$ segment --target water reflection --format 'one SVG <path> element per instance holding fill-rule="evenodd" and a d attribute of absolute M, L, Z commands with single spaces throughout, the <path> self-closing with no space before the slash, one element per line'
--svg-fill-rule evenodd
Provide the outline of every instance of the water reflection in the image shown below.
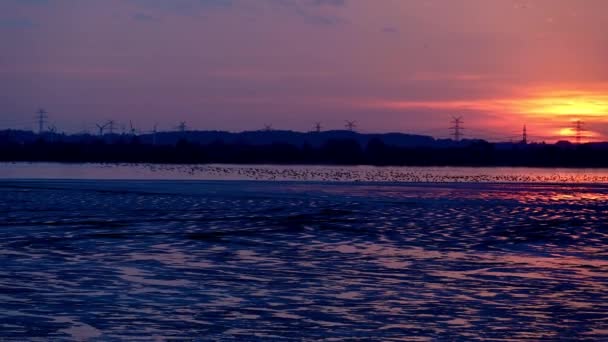
<path fill-rule="evenodd" d="M 608 239 L 606 187 L 589 185 L 459 184 L 426 185 L 230 182 L 37 181 L 0 181 L 0 335 L 10 341 L 31 338 L 122 340 L 139 338 L 164 339 L 200 338 L 213 340 L 290 338 L 295 339 L 347 338 L 391 340 L 422 340 L 605 339 L 608 326 Z"/>

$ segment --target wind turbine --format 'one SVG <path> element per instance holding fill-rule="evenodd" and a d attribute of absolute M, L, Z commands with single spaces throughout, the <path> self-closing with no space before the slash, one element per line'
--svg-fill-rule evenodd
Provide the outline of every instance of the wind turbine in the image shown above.
<path fill-rule="evenodd" d="M 109 120 L 107 124 L 105 125 L 109 126 L 109 134 L 113 134 L 114 133 L 114 129 L 115 121 L 113 120 Z"/>
<path fill-rule="evenodd" d="M 152 130 L 153 138 L 153 145 L 156 145 L 157 141 L 157 131 L 158 123 L 155 123 L 153 127 L 153 132 Z"/>
<path fill-rule="evenodd" d="M 103 136 L 104 132 L 104 130 L 110 123 L 108 122 L 102 125 L 98 124 L 95 125 L 98 127 L 99 131 L 99 135 L 102 136 Z"/>
<path fill-rule="evenodd" d="M 134 136 L 136 134 L 136 130 L 133 125 L 132 121 L 131 120 L 129 121 L 130 127 L 130 134 Z"/>

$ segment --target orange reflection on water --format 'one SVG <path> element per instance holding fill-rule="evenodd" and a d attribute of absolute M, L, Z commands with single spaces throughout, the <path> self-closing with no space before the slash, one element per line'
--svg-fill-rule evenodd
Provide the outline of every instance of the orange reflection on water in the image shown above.
<path fill-rule="evenodd" d="M 543 189 L 543 187 L 539 187 L 539 188 L 527 191 L 486 191 L 479 194 L 479 197 L 485 200 L 512 200 L 524 203 L 560 202 L 597 202 L 608 201 L 608 193 L 599 191 L 583 191 L 586 189 L 576 188 L 564 188 L 558 191 Z"/>
<path fill-rule="evenodd" d="M 602 193 L 585 192 L 583 193 L 556 193 L 550 196 L 550 201 L 576 201 L 574 200 L 583 201 L 608 201 L 608 194 Z"/>

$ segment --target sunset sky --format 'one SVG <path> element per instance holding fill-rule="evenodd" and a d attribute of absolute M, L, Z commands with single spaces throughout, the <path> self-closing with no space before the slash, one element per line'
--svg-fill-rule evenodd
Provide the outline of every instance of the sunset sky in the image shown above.
<path fill-rule="evenodd" d="M 517 140 L 525 123 L 532 141 L 572 139 L 573 120 L 585 121 L 587 141 L 608 139 L 608 0 L 171 0 L 4 0 L 0 1 L 0 128 L 34 128 L 35 111 L 42 106 L 48 111 L 52 124 L 67 132 L 94 131 L 94 124 L 112 119 L 128 124 L 131 119 L 141 131 L 151 130 L 155 122 L 166 131 L 185 120 L 191 129 L 254 130 L 271 123 L 275 129 L 308 130 L 319 120 L 325 129 L 343 129 L 345 120 L 356 120 L 361 132 L 412 132 L 448 138 L 451 116 L 463 116 L 466 137 L 499 140 Z"/>

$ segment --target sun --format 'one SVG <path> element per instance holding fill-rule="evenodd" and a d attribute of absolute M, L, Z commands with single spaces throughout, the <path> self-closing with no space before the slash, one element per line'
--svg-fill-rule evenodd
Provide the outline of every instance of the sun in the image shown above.
<path fill-rule="evenodd" d="M 563 128 L 558 131 L 558 135 L 562 137 L 572 137 L 576 135 L 576 133 L 574 129 L 570 128 Z"/>
<path fill-rule="evenodd" d="M 567 140 L 571 141 L 576 138 L 578 134 L 576 130 L 573 125 L 573 127 L 567 127 L 559 129 L 555 132 L 557 137 L 564 138 L 561 140 Z M 580 134 L 581 142 L 587 142 L 600 141 L 601 137 L 601 134 L 590 130 L 582 130 Z"/>

